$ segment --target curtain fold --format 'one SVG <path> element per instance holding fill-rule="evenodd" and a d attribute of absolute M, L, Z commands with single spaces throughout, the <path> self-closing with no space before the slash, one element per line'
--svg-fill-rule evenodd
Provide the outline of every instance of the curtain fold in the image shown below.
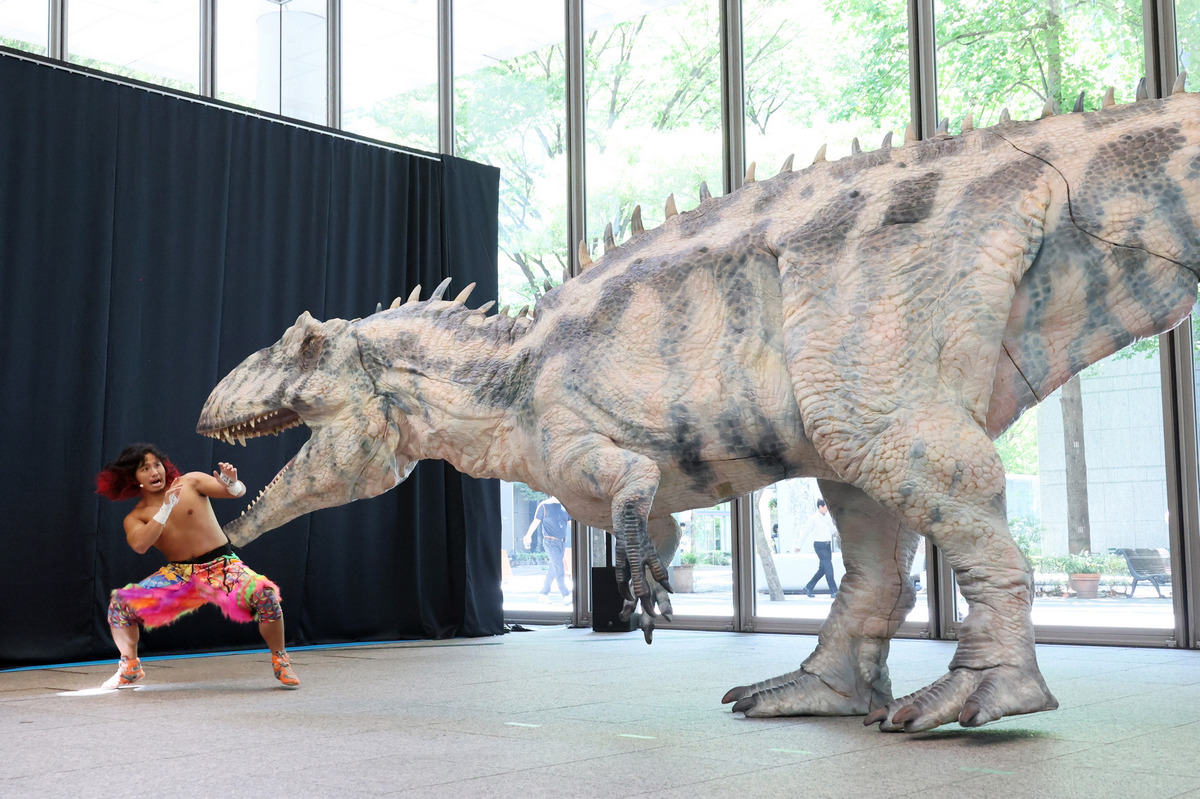
<path fill-rule="evenodd" d="M 146 576 L 164 561 L 158 553 L 136 556 L 123 540 L 122 520 L 134 502 L 111 503 L 94 495 L 94 473 L 133 440 L 157 442 L 183 471 L 213 471 L 218 461 L 231 461 L 254 494 L 308 438 L 302 427 L 236 448 L 194 434 L 201 404 L 218 380 L 251 352 L 274 343 L 303 310 L 321 319 L 365 317 L 420 282 L 429 290 L 448 275 L 459 288 L 475 280 L 479 302 L 496 297 L 496 229 L 477 221 L 497 218 L 498 171 L 458 159 L 433 160 L 112 82 L 0 54 L 0 375 L 0 452 L 7 467 L 1 485 L 0 578 L 10 598 L 0 606 L 0 668 L 113 657 L 104 614 L 109 590 Z M 280 584 L 291 645 L 501 633 L 498 494 L 496 482 L 467 478 L 441 463 L 421 463 L 407 482 L 385 496 L 311 514 L 261 536 L 240 552 L 248 564 Z M 254 625 L 237 625 L 207 610 L 142 637 L 148 655 L 261 646 Z M 221 523 L 241 512 L 242 500 L 214 501 Z"/>

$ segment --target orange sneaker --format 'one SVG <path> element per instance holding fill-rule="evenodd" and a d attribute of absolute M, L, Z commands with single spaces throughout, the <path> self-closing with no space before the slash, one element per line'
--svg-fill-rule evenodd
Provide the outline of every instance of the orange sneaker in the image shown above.
<path fill-rule="evenodd" d="M 122 656 L 116 673 L 102 684 L 103 689 L 116 689 L 130 687 L 142 679 L 145 675 L 139 658 L 130 659 Z"/>
<path fill-rule="evenodd" d="M 281 651 L 272 653 L 272 664 L 275 676 L 284 688 L 295 689 L 299 687 L 300 683 L 290 663 L 290 656 L 285 652 Z"/>

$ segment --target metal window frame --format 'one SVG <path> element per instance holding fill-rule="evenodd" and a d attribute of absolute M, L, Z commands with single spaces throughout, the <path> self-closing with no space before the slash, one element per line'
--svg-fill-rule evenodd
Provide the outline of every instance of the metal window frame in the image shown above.
<path fill-rule="evenodd" d="M 199 92 L 203 97 L 215 98 L 216 82 L 216 6 L 217 0 L 200 0 L 200 44 L 199 53 L 200 59 Z"/>
<path fill-rule="evenodd" d="M 342 71 L 341 56 L 341 0 L 327 0 L 326 33 L 326 123 L 329 128 L 342 129 L 341 103 L 341 75 Z"/>
<path fill-rule="evenodd" d="M 1173 578 L 1172 591 L 1175 620 L 1174 639 L 1168 645 L 1200 648 L 1200 592 L 1190 590 L 1200 567 L 1200 480 L 1197 467 L 1198 459 L 1194 343 L 1190 318 L 1159 337 L 1164 429 L 1164 445 L 1169 517 L 1169 538 Z M 1175 4 L 1172 0 L 1144 0 L 1143 10 L 1147 87 L 1152 96 L 1167 97 L 1178 74 Z"/>
<path fill-rule="evenodd" d="M 579 245 L 586 238 L 586 156 L 585 49 L 583 0 L 564 0 L 564 43 L 566 116 L 567 198 L 567 245 L 569 269 L 572 277 L 580 274 Z M 590 624 L 592 619 L 591 598 L 591 530 L 586 526 L 572 519 L 572 551 L 574 584 L 572 616 L 575 623 Z"/>
<path fill-rule="evenodd" d="M 453 19 L 453 0 L 437 0 L 438 111 L 438 131 L 439 151 L 443 154 L 453 156 L 455 152 L 454 86 Z"/>
<path fill-rule="evenodd" d="M 47 55 L 49 58 L 66 61 L 68 57 L 67 40 L 67 0 L 48 0 L 48 12 L 49 16 L 48 29 Z"/>

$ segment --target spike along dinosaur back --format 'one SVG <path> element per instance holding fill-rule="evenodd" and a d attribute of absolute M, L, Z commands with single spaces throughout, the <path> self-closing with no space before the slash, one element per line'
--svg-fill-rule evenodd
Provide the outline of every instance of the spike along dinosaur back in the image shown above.
<path fill-rule="evenodd" d="M 748 716 L 863 714 L 886 730 L 921 731 L 956 720 L 965 726 L 1057 707 L 1035 663 L 1031 571 L 1006 528 L 1004 469 L 991 440 L 1075 373 L 1133 341 L 1168 329 L 1185 318 L 1196 299 L 1200 252 L 1200 96 L 1179 92 L 1169 98 L 1014 123 L 1004 113 L 1000 125 L 862 153 L 775 175 L 678 214 L 671 200 L 664 225 L 636 234 L 541 299 L 534 314 L 488 316 L 458 300 L 411 298 L 363 319 L 319 322 L 304 313 L 279 342 L 249 357 L 217 385 L 202 411 L 197 431 L 232 442 L 304 423 L 312 437 L 227 533 L 239 545 L 306 512 L 382 493 L 402 481 L 420 458 L 439 458 L 472 475 L 523 482 L 559 498 L 575 520 L 611 531 L 648 640 L 656 613 L 670 613 L 667 567 L 680 537 L 672 512 L 707 506 L 794 476 L 816 476 L 840 531 L 847 572 L 814 651 L 793 673 L 732 689 L 723 699 Z M 921 535 L 940 546 L 970 607 L 948 673 L 927 688 L 894 700 L 886 660 L 890 639 L 916 600 L 908 569 Z"/>

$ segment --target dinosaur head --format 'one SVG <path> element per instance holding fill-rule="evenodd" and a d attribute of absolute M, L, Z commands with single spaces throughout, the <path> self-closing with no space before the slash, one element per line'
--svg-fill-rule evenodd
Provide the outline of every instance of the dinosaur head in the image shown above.
<path fill-rule="evenodd" d="M 212 391 L 201 412 L 196 432 L 231 443 L 272 434 L 304 423 L 313 434 L 240 517 L 224 526 L 232 543 L 240 545 L 305 513 L 384 493 L 406 478 L 415 463 L 397 454 L 403 420 L 395 420 L 387 400 L 376 392 L 373 380 L 363 369 L 358 338 L 353 323 L 338 319 L 318 323 L 306 311 L 276 344 L 256 352 L 231 371 Z"/>

